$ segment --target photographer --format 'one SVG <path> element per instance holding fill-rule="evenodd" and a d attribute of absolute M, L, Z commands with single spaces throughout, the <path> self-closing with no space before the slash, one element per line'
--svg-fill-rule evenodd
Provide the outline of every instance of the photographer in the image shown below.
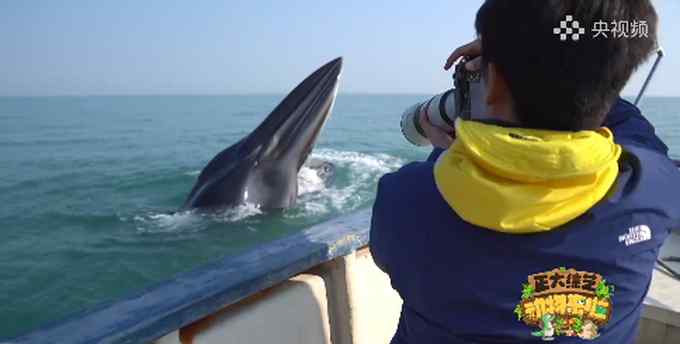
<path fill-rule="evenodd" d="M 603 343 L 634 343 L 641 311 L 659 249 L 673 227 L 680 224 L 680 174 L 667 155 L 667 149 L 636 107 L 618 96 L 636 68 L 654 51 L 658 16 L 649 0 L 524 0 L 487 0 L 478 11 L 475 26 L 480 39 L 454 51 L 446 65 L 447 70 L 460 56 L 481 57 L 468 63 L 467 69 L 481 69 L 486 92 L 486 120 L 455 120 L 455 132 L 450 134 L 431 124 L 427 116 L 420 117 L 420 125 L 435 148 L 428 161 L 410 164 L 380 179 L 371 225 L 371 251 L 377 265 L 387 273 L 404 302 L 399 324 L 392 343 L 515 343 L 559 339 L 559 343 L 578 343 L 588 340 Z M 597 22 L 644 20 L 650 30 L 645 38 L 595 37 L 590 31 L 576 39 L 562 40 L 555 32 L 571 17 L 570 25 L 592 28 Z"/>

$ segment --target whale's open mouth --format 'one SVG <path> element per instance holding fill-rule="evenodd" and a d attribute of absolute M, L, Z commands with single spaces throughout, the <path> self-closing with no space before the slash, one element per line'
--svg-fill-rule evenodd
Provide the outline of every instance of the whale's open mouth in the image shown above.
<path fill-rule="evenodd" d="M 312 149 L 323 126 L 330 116 L 336 98 L 343 62 L 342 58 L 337 58 L 320 68 L 301 83 L 279 104 L 269 116 L 246 140 L 246 146 L 256 145 L 263 145 L 260 156 L 260 160 L 286 160 L 291 159 L 296 162 L 298 171 L 303 165 Z M 263 143 L 263 138 L 269 140 Z"/>
<path fill-rule="evenodd" d="M 204 168 L 186 201 L 182 209 L 228 207 L 250 202 L 263 209 L 287 209 L 295 204 L 298 193 L 297 175 L 313 149 L 320 132 L 330 115 L 336 98 L 343 61 L 342 58 L 337 58 L 318 69 L 303 81 L 291 92 L 283 100 L 256 129 L 242 140 L 221 152 Z"/>

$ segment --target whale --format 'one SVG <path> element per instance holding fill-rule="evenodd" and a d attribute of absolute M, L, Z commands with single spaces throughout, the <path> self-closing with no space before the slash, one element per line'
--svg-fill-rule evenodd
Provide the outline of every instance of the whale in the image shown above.
<path fill-rule="evenodd" d="M 306 78 L 285 97 L 264 120 L 261 124 L 248 135 L 216 155 L 202 170 L 180 210 L 206 210 L 232 207 L 244 204 L 251 204 L 263 210 L 287 209 L 295 206 L 298 193 L 298 174 L 311 152 L 321 131 L 331 114 L 336 98 L 344 60 L 340 56 L 321 67 Z M 327 177 L 334 169 L 327 163 L 314 162 L 310 167 L 321 172 L 323 177 Z"/>

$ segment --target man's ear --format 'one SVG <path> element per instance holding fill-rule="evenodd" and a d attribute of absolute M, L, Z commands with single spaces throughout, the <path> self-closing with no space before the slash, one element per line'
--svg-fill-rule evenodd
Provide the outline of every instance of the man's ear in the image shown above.
<path fill-rule="evenodd" d="M 488 105 L 495 105 L 512 103 L 508 85 L 503 75 L 499 71 L 497 67 L 494 63 L 490 63 L 487 65 L 486 82 L 487 86 L 486 103 Z"/>

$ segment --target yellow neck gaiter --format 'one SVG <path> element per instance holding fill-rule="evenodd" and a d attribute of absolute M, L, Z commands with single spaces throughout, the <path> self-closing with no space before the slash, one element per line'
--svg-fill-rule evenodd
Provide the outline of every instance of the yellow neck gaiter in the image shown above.
<path fill-rule="evenodd" d="M 456 139 L 452 147 L 441 155 L 435 166 L 434 173 L 436 184 L 443 197 L 458 215 L 469 223 L 500 232 L 515 234 L 527 234 L 548 231 L 579 217 L 604 197 L 613 185 L 618 175 L 618 160 L 622 151 L 621 147 L 614 143 L 612 131 L 604 127 L 596 131 L 586 131 L 572 132 L 509 128 L 458 119 L 456 123 Z"/>

